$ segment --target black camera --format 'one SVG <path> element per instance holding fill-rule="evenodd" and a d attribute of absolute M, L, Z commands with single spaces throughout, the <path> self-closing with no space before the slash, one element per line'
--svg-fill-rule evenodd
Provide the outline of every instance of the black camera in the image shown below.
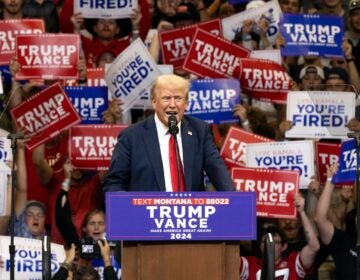
<path fill-rule="evenodd" d="M 81 252 L 81 258 L 86 259 L 100 259 L 102 258 L 100 248 L 97 242 L 97 241 L 90 237 L 85 237 L 80 240 Z"/>

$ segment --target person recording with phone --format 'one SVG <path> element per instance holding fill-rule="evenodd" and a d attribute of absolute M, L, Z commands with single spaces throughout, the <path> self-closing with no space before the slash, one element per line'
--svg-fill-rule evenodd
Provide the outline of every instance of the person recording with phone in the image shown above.
<path fill-rule="evenodd" d="M 108 172 L 103 182 L 104 192 L 116 191 L 204 191 L 204 170 L 217 191 L 234 191 L 234 186 L 229 173 L 216 147 L 208 124 L 201 120 L 188 116 L 183 116 L 188 103 L 190 82 L 176 75 L 161 75 L 155 81 L 151 90 L 151 101 L 155 114 L 142 121 L 131 126 L 121 132 L 118 137 L 118 142 L 114 150 Z"/>

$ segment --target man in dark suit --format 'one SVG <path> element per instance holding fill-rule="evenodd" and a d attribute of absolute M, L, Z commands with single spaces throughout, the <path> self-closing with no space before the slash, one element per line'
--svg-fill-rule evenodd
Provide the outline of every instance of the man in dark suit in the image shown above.
<path fill-rule="evenodd" d="M 204 191 L 204 170 L 216 189 L 220 191 L 230 191 L 234 190 L 232 179 L 214 143 L 208 124 L 196 118 L 184 116 L 184 112 L 187 106 L 188 101 L 189 81 L 175 75 L 161 75 L 155 81 L 151 91 L 152 104 L 155 114 L 143 121 L 133 125 L 126 129 L 119 135 L 117 144 L 114 150 L 108 173 L 103 184 L 104 191 L 172 191 L 177 189 L 172 184 L 169 160 L 169 116 L 175 116 L 179 132 L 176 136 L 180 158 L 183 166 L 185 182 L 185 191 Z"/>

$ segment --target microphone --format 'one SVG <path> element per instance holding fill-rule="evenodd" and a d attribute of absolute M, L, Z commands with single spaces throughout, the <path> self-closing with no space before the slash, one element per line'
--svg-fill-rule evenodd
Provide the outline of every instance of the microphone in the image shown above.
<path fill-rule="evenodd" d="M 179 131 L 179 129 L 177 125 L 177 119 L 175 115 L 170 115 L 168 118 L 168 125 L 170 134 L 175 136 Z"/>

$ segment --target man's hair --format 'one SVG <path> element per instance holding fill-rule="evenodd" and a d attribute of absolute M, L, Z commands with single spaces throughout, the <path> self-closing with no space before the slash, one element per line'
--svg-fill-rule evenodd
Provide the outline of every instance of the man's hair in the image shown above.
<path fill-rule="evenodd" d="M 100 277 L 97 271 L 91 266 L 88 266 L 82 265 L 77 268 L 75 273 L 74 276 L 74 280 L 100 280 Z"/>
<path fill-rule="evenodd" d="M 188 100 L 188 93 L 190 86 L 190 82 L 187 80 L 177 75 L 171 74 L 167 74 L 169 75 L 161 75 L 155 80 L 151 89 L 151 100 L 153 100 L 160 89 L 165 88 L 169 88 L 173 90 L 181 91 L 185 93 L 186 93 L 186 100 Z"/>

